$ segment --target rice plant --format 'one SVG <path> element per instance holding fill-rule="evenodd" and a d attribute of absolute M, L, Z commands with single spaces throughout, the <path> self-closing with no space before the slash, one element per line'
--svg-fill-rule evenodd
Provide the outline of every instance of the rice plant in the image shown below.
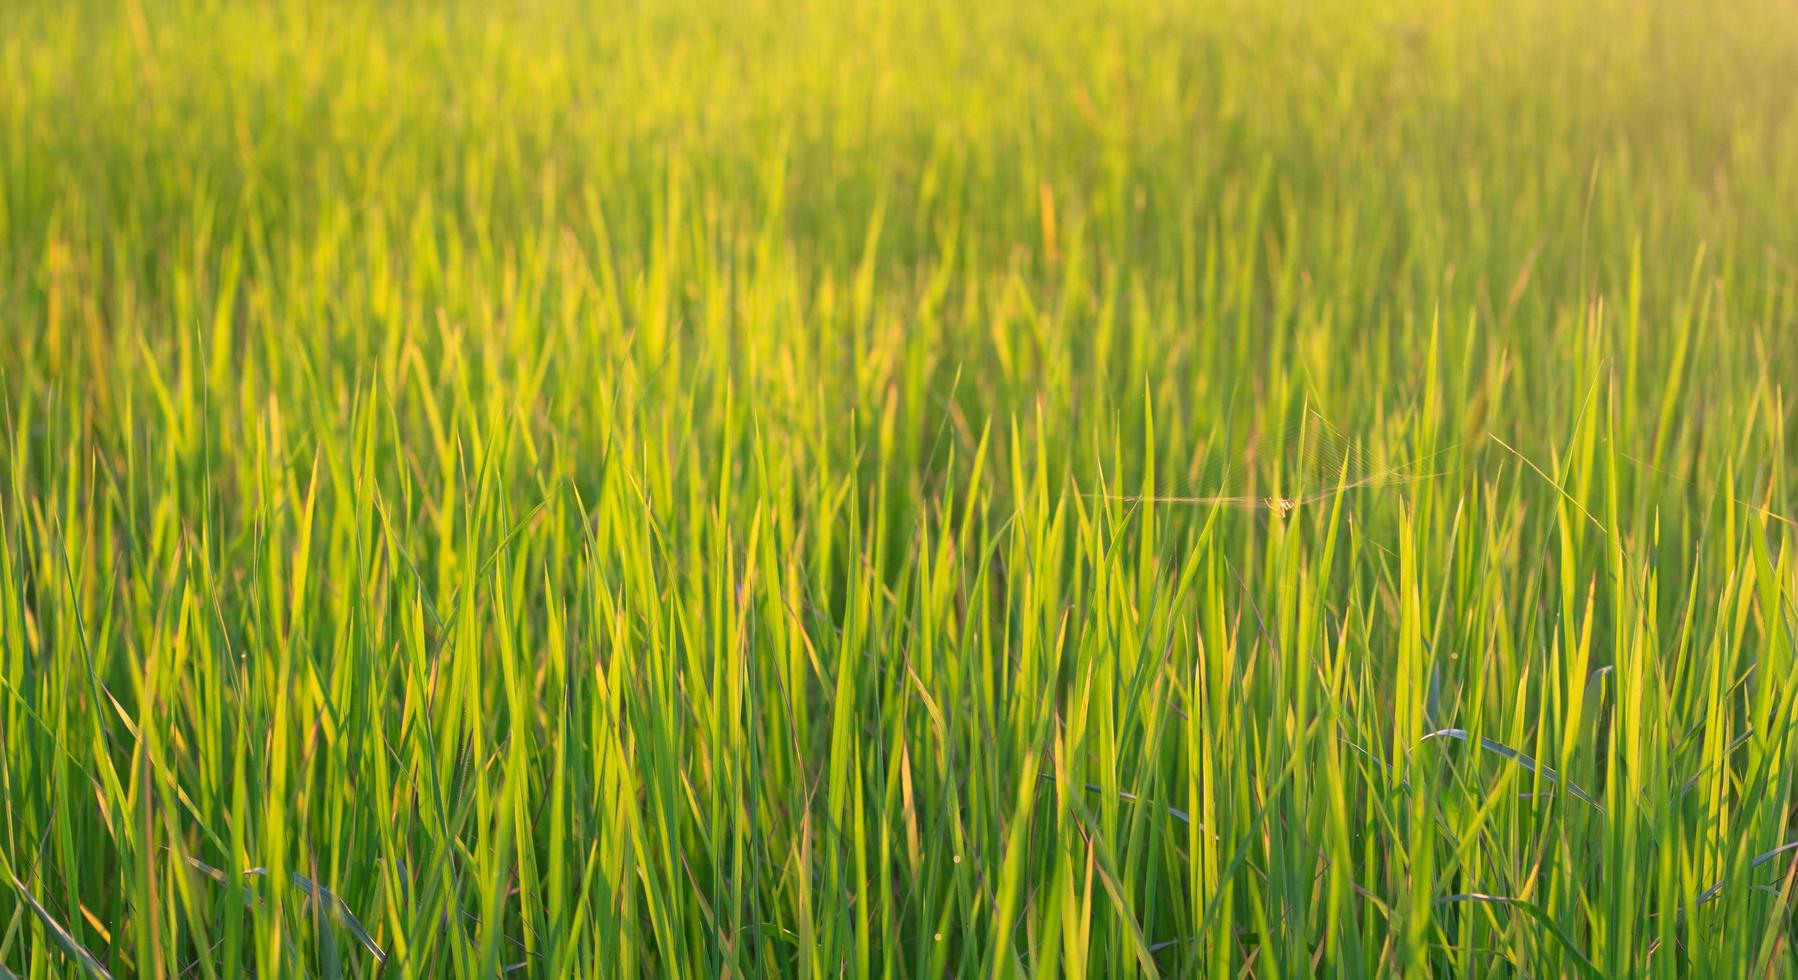
<path fill-rule="evenodd" d="M 0 5 L 0 977 L 981 976 L 1790 976 L 1798 974 L 1798 509 L 1787 385 L 1798 363 L 1798 16 L 1783 0 L 1433 2 L 670 0 L 643 2 L 16 0 Z"/>

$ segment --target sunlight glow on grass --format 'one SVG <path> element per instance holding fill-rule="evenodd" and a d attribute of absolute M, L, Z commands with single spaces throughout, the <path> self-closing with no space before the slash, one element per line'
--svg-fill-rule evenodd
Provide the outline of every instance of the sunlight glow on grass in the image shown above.
<path fill-rule="evenodd" d="M 985 976 L 1794 976 L 1798 569 L 1789 385 L 1798 369 L 1798 17 L 1785 2 L 1268 2 L 452 1 L 15 0 L 0 4 L 0 977 Z"/>

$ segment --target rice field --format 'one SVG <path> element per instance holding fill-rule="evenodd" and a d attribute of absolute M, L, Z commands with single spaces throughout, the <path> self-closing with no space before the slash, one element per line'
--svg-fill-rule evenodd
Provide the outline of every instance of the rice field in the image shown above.
<path fill-rule="evenodd" d="M 1798 11 L 1782 0 L 1485 0 L 916 1 L 13 0 L 0 6 L 0 977 L 1678 977 L 1798 975 L 1798 497 L 1788 381 L 1798 377 Z"/>

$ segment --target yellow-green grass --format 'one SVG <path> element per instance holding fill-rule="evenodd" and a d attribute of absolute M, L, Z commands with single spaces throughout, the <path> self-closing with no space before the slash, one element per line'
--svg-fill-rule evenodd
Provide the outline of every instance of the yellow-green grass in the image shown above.
<path fill-rule="evenodd" d="M 1785 2 L 1023 2 L 197 2 L 12 0 L 0 22 L 0 976 L 1086 976 L 1793 976 L 1798 583 L 1788 384 L 1798 365 L 1798 17 Z"/>

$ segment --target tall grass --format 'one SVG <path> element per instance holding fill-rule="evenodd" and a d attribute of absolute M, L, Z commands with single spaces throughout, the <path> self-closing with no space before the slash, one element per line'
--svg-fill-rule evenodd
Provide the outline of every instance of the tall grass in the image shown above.
<path fill-rule="evenodd" d="M 1798 573 L 1787 386 L 1798 360 L 1798 18 L 1782 3 L 1241 3 L 813 2 L 212 3 L 89 0 L 4 4 L 0 26 L 0 975 L 233 976 L 1254 975 L 1794 975 Z"/>

